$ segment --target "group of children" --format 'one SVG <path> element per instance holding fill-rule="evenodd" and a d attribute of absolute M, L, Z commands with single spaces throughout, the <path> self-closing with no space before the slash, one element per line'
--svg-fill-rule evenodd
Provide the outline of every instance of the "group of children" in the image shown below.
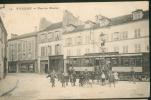
<path fill-rule="evenodd" d="M 105 85 L 106 83 L 106 81 L 107 79 L 111 87 L 111 84 L 114 84 L 115 87 L 115 82 L 119 81 L 118 80 L 118 73 L 116 72 L 113 73 L 112 71 L 106 72 L 108 73 L 104 72 L 88 72 L 87 70 L 83 71 L 79 72 L 81 73 L 76 73 L 76 72 L 73 68 L 69 70 L 67 71 L 69 72 L 63 73 L 65 72 L 57 73 L 56 75 L 55 71 L 54 71 L 47 76 L 48 77 L 50 77 L 50 82 L 52 83 L 52 87 L 55 87 L 55 78 L 59 79 L 57 80 L 61 82 L 63 88 L 64 87 L 68 86 L 69 81 L 71 84 L 71 86 L 76 86 L 76 82 L 78 78 L 79 80 L 79 86 L 82 87 L 85 85 L 91 85 L 91 87 L 94 82 L 94 79 L 95 81 L 96 79 L 99 84 L 101 81 L 102 85 Z"/>

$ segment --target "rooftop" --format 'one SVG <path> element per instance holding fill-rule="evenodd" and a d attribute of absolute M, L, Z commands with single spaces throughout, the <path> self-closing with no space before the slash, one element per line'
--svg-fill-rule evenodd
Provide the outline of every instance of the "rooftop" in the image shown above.
<path fill-rule="evenodd" d="M 93 25 L 93 29 L 96 29 L 106 27 L 118 25 L 126 23 L 134 22 L 137 21 L 147 19 L 149 18 L 149 11 L 147 10 L 148 11 L 144 11 L 144 15 L 142 19 L 137 20 L 133 20 L 132 15 L 132 14 L 125 15 L 117 17 L 112 18 L 110 19 L 110 23 L 106 26 L 99 27 L 101 26 L 98 25 L 96 23 L 94 27 Z M 64 32 L 64 34 L 72 33 L 86 30 L 90 30 L 90 28 L 86 28 L 82 27 L 84 28 L 81 27 L 80 29 L 75 29 L 72 31 L 68 32 Z"/>
<path fill-rule="evenodd" d="M 7 40 L 10 41 L 18 39 L 26 38 L 36 36 L 38 32 L 30 32 L 32 33 L 27 33 L 20 35 L 17 36 L 13 38 Z"/>
<path fill-rule="evenodd" d="M 42 31 L 47 31 L 57 29 L 62 27 L 62 22 L 57 22 L 59 23 L 54 23 L 49 26 L 45 29 Z"/>

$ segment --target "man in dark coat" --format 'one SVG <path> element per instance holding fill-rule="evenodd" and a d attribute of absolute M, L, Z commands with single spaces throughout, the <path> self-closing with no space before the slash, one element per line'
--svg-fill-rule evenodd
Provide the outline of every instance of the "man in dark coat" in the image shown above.
<path fill-rule="evenodd" d="M 85 69 L 84 74 L 84 81 L 85 85 L 88 83 L 89 79 L 89 74 L 87 70 L 88 69 Z"/>
<path fill-rule="evenodd" d="M 62 87 L 65 87 L 65 73 L 62 72 L 61 75 L 61 79 Z"/>
<path fill-rule="evenodd" d="M 110 71 L 108 77 L 109 75 L 109 82 L 110 88 L 112 84 L 113 84 L 115 88 L 115 80 L 114 75 L 112 71 Z"/>
<path fill-rule="evenodd" d="M 73 86 L 77 85 L 75 84 L 76 82 L 76 72 L 74 71 L 72 75 L 73 75 Z"/>
<path fill-rule="evenodd" d="M 82 86 L 83 88 L 84 76 L 83 72 L 80 72 L 79 79 L 79 86 Z"/>
<path fill-rule="evenodd" d="M 131 73 L 131 77 L 130 79 L 134 84 L 135 82 L 135 72 L 133 66 L 131 69 L 130 75 Z"/>

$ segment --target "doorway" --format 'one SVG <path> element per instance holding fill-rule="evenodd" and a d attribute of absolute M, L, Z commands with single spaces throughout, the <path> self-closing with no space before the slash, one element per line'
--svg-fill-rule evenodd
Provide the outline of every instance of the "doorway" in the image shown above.
<path fill-rule="evenodd" d="M 48 73 L 48 64 L 45 64 L 45 73 Z"/>

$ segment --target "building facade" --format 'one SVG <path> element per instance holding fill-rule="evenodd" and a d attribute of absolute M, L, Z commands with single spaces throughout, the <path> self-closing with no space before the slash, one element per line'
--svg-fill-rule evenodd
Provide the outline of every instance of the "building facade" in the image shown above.
<path fill-rule="evenodd" d="M 128 53 L 141 53 L 145 52 L 149 53 L 149 11 L 145 11 L 138 9 L 130 14 L 117 17 L 113 18 L 108 18 L 100 15 L 96 16 L 96 22 L 88 21 L 84 22 L 86 23 L 78 29 L 78 27 L 73 28 L 69 31 L 63 33 L 64 59 L 67 59 L 68 56 L 79 56 L 84 55 L 90 53 L 101 53 L 105 52 L 106 53 L 113 52 L 117 52 L 121 54 Z"/>
<path fill-rule="evenodd" d="M 8 40 L 8 72 L 38 72 L 37 63 L 37 33 L 29 33 L 21 35 L 15 37 Z"/>
<path fill-rule="evenodd" d="M 6 50 L 7 44 L 7 32 L 2 21 L 1 16 L 0 19 L 0 80 L 4 78 L 5 78 L 7 71 L 7 60 L 6 55 L 7 57 L 6 53 L 7 54 Z"/>
<path fill-rule="evenodd" d="M 55 23 L 51 25 L 42 31 L 38 33 L 38 68 L 40 69 L 40 73 L 47 73 L 53 71 L 51 70 L 59 71 L 57 70 L 62 71 L 63 71 L 63 65 L 62 67 L 63 61 L 63 46 L 62 39 L 63 41 L 62 34 L 63 30 L 62 26 L 62 22 L 57 22 L 59 23 Z M 49 63 L 48 61 L 49 59 Z"/>
<path fill-rule="evenodd" d="M 48 73 L 55 69 L 56 72 L 61 71 L 67 71 L 66 60 L 69 56 L 79 56 L 92 53 L 104 53 L 117 52 L 121 54 L 134 53 L 142 53 L 146 52 L 149 53 L 149 11 L 144 11 L 139 9 L 134 11 L 130 14 L 117 17 L 113 18 L 108 18 L 101 15 L 97 15 L 95 22 L 88 20 L 84 22 L 81 21 L 71 13 L 69 11 L 65 11 L 63 16 L 63 20 L 60 22 L 51 24 L 46 28 L 40 31 L 33 33 L 17 36 L 9 40 L 8 41 L 8 66 L 9 72 L 29 72 Z"/>

